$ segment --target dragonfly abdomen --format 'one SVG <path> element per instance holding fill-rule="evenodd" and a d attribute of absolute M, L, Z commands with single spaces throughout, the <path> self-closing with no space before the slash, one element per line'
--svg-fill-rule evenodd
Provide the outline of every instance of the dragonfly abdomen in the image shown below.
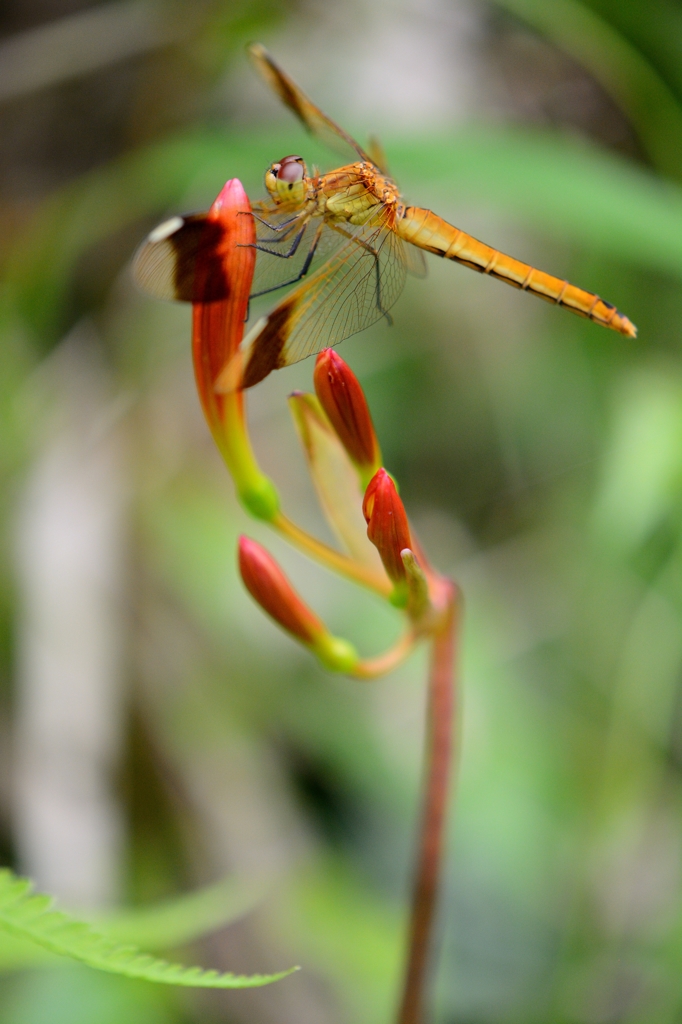
<path fill-rule="evenodd" d="M 630 337 L 635 337 L 637 332 L 633 324 L 613 306 L 596 295 L 504 254 L 450 224 L 431 211 L 415 207 L 407 207 L 394 227 L 404 240 L 433 253 L 466 265 L 479 272 L 488 274 L 519 289 L 528 291 L 546 300 Z"/>

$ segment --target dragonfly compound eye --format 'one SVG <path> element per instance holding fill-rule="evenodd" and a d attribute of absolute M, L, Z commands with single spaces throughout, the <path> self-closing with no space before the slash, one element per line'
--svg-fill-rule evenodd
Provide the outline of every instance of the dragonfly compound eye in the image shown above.
<path fill-rule="evenodd" d="M 305 173 L 305 166 L 301 157 L 292 155 L 284 158 L 280 161 L 279 169 L 277 175 L 278 180 L 286 183 L 292 185 L 302 180 Z"/>

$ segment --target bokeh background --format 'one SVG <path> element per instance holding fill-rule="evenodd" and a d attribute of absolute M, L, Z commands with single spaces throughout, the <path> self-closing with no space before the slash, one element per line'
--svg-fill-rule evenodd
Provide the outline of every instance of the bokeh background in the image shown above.
<path fill-rule="evenodd" d="M 605 296 L 640 326 L 633 342 L 445 261 L 430 259 L 429 278 L 409 282 L 394 319 L 344 343 L 341 350 L 366 387 L 388 465 L 434 562 L 465 591 L 462 754 L 444 882 L 433 1014 L 437 1024 L 676 1022 L 682 1021 L 682 359 L 682 6 L 678 0 L 296 0 L 108 0 L 5 0 L 0 13 L 0 856 L 83 917 L 150 905 L 219 882 L 220 906 L 211 936 L 171 955 L 230 971 L 274 970 L 300 962 L 305 970 L 269 989 L 213 994 L 168 991 L 51 961 L 36 966 L 0 947 L 1 1024 L 383 1024 L 392 1020 L 400 973 L 421 753 L 425 663 L 420 653 L 393 676 L 368 687 L 325 674 L 255 608 L 235 573 L 235 541 L 242 530 L 266 542 L 331 628 L 373 654 L 399 629 L 393 612 L 287 551 L 240 510 L 200 414 L 192 380 L 188 311 L 137 294 L 128 262 L 141 237 L 166 214 L 207 207 L 227 177 L 239 176 L 257 198 L 266 164 L 290 151 L 335 166 L 255 79 L 244 54 L 245 42 L 260 39 L 319 104 L 361 139 L 378 131 L 405 195 L 500 248 Z M 287 392 L 311 386 L 311 363 L 274 375 L 248 396 L 255 445 L 291 516 L 326 536 L 286 407 Z"/>

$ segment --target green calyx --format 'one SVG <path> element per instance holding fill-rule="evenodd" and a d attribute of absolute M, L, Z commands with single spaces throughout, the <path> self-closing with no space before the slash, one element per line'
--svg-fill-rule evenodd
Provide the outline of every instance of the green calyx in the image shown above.
<path fill-rule="evenodd" d="M 325 632 L 319 638 L 312 649 L 322 664 L 330 671 L 344 673 L 352 672 L 359 661 L 359 656 L 354 646 L 344 639 Z"/>
<path fill-rule="evenodd" d="M 408 606 L 409 594 L 407 582 L 404 580 L 395 584 L 394 588 L 388 598 L 390 604 L 399 609 L 404 609 Z"/>
<path fill-rule="evenodd" d="M 248 482 L 239 487 L 238 493 L 241 503 L 250 514 L 259 520 L 270 521 L 276 518 L 280 510 L 280 498 L 276 487 L 269 477 L 260 474 L 256 477 L 251 477 Z"/>

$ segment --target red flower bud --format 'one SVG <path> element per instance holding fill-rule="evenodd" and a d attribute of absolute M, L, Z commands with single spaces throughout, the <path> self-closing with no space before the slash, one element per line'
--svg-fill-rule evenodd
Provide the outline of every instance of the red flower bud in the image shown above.
<path fill-rule="evenodd" d="M 242 340 L 256 258 L 254 244 L 256 240 L 255 225 L 248 198 L 239 179 L 231 179 L 225 185 L 206 215 L 203 243 L 197 256 L 195 289 L 200 292 L 209 285 L 213 278 L 224 278 L 226 295 L 218 301 L 196 302 L 193 306 L 193 355 L 196 381 L 205 416 L 219 445 L 224 433 L 223 417 L 226 396 L 216 394 L 215 385 L 220 373 L 237 351 Z"/>
<path fill-rule="evenodd" d="M 367 533 L 370 540 L 377 548 L 388 576 L 395 584 L 404 582 L 406 578 L 405 568 L 401 556 L 401 551 L 412 546 L 407 515 L 394 483 L 389 474 L 382 468 L 377 471 L 368 485 L 363 503 L 363 513 L 368 524 Z"/>
<path fill-rule="evenodd" d="M 366 399 L 359 381 L 350 368 L 334 349 L 327 348 L 318 355 L 313 377 L 316 394 L 336 433 L 350 457 L 359 469 L 368 473 L 374 473 L 381 465 L 381 454 Z"/>
<path fill-rule="evenodd" d="M 326 632 L 324 624 L 308 607 L 294 589 L 284 573 L 272 556 L 261 545 L 242 535 L 239 540 L 239 567 L 244 584 L 257 603 L 282 627 L 306 644 L 314 644 L 322 633 Z"/>
<path fill-rule="evenodd" d="M 254 599 L 276 622 L 312 651 L 328 670 L 338 672 L 353 672 L 358 663 L 358 655 L 354 647 L 344 639 L 332 635 L 321 620 L 311 611 L 294 589 L 281 569 L 269 553 L 261 545 L 242 535 L 239 540 L 239 567 L 244 583 Z"/>

